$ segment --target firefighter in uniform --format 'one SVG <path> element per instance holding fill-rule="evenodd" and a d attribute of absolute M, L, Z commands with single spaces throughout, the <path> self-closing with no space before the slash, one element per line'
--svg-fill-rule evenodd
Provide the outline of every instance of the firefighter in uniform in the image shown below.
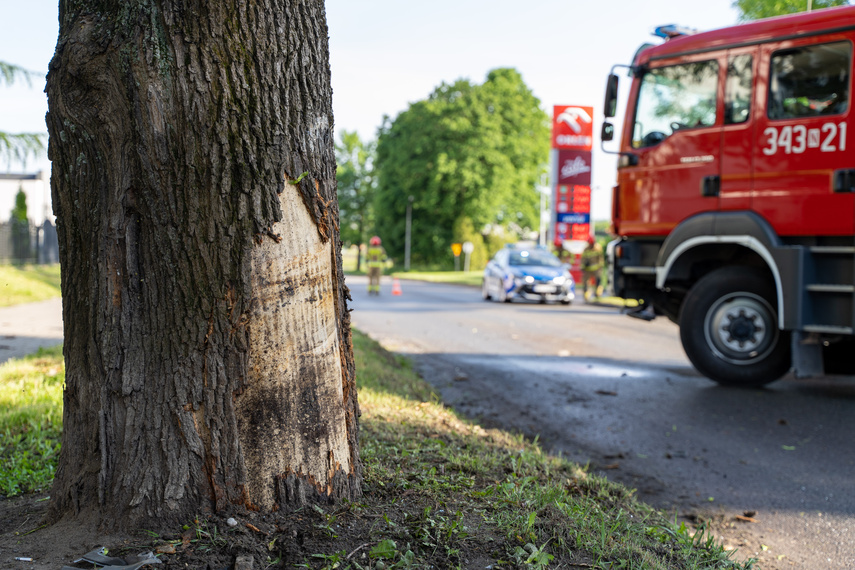
<path fill-rule="evenodd" d="M 370 240 L 366 258 L 369 279 L 368 294 L 380 295 L 380 279 L 386 260 L 386 253 L 381 244 L 381 239 L 377 236 L 373 236 Z"/>
<path fill-rule="evenodd" d="M 581 257 L 583 299 L 587 302 L 588 298 L 587 294 L 589 285 L 593 284 L 592 298 L 599 298 L 599 291 L 601 275 L 604 265 L 604 256 L 602 248 L 593 237 L 589 237 L 588 244 L 582 254 Z"/>

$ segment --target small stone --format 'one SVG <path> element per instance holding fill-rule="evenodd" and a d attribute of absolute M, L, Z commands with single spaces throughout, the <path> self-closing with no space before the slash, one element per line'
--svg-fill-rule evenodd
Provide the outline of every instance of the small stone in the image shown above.
<path fill-rule="evenodd" d="M 226 522 L 228 526 L 233 527 L 237 526 L 238 523 L 236 519 L 232 518 L 228 518 Z"/>

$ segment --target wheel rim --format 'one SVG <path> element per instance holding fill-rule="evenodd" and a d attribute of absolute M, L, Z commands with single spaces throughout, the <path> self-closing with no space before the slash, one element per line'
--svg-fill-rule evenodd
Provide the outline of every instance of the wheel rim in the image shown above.
<path fill-rule="evenodd" d="M 740 292 L 727 295 L 717 300 L 710 308 L 706 316 L 704 330 L 708 345 L 718 357 L 728 362 L 739 365 L 748 365 L 763 359 L 775 348 L 779 333 L 775 321 L 775 312 L 766 300 L 752 293 Z"/>

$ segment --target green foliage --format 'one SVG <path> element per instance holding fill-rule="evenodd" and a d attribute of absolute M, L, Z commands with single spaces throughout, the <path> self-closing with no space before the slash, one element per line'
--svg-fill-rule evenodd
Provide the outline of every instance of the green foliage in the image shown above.
<path fill-rule="evenodd" d="M 368 241 L 368 232 L 372 230 L 372 205 L 375 183 L 373 167 L 375 146 L 373 142 L 363 142 L 356 132 L 342 131 L 339 142 L 335 144 L 337 167 L 336 173 L 340 219 L 341 241 L 346 245 L 353 244 L 360 245 Z M 359 270 L 359 262 L 357 258 L 357 270 Z"/>
<path fill-rule="evenodd" d="M 747 21 L 807 11 L 809 0 L 735 0 L 732 5 L 739 13 L 739 19 L 742 21 Z M 848 0 L 811 0 L 813 10 L 848 5 Z"/>
<path fill-rule="evenodd" d="M 29 229 L 29 223 L 27 213 L 26 194 L 24 193 L 23 188 L 19 188 L 15 198 L 15 205 L 12 210 L 10 218 L 11 230 L 12 252 L 13 260 L 23 263 L 32 257 L 32 252 Z"/>
<path fill-rule="evenodd" d="M 22 134 L 11 134 L 0 131 L 0 155 L 8 165 L 16 161 L 24 165 L 29 158 L 35 157 L 45 149 L 46 136 L 42 134 L 26 133 Z M 28 85 L 32 84 L 31 79 L 39 74 L 8 63 L 0 61 L 0 85 L 5 84 L 12 85 L 18 77 L 26 81 Z"/>
<path fill-rule="evenodd" d="M 0 495 L 13 496 L 22 493 L 38 491 L 49 487 L 54 475 L 59 451 L 62 425 L 62 390 L 65 378 L 61 345 L 48 349 L 41 349 L 34 355 L 24 358 L 11 360 L 0 366 Z"/>
<path fill-rule="evenodd" d="M 469 271 L 474 270 L 483 269 L 486 265 L 489 258 L 487 249 L 484 238 L 481 234 L 476 231 L 471 219 L 466 216 L 462 216 L 455 221 L 453 230 L 454 242 L 460 243 L 471 242 L 473 245 L 473 250 L 470 256 L 470 260 Z M 464 269 L 465 259 L 466 253 L 460 255 L 460 269 Z"/>
<path fill-rule="evenodd" d="M 32 78 L 38 75 L 34 72 L 25 69 L 15 65 L 0 61 L 0 84 L 4 83 L 10 85 L 14 84 L 16 78 L 20 78 L 27 82 L 28 85 L 32 85 Z"/>
<path fill-rule="evenodd" d="M 483 234 L 495 226 L 516 235 L 538 225 L 539 198 L 535 187 L 548 162 L 549 138 L 548 117 L 517 71 L 512 69 L 497 69 L 490 72 L 482 86 L 461 79 L 452 84 L 443 83 L 427 99 L 413 104 L 392 121 L 387 120 L 381 129 L 377 145 L 377 187 L 374 205 L 377 226 L 389 256 L 401 260 L 404 248 L 405 216 L 408 197 L 413 195 L 412 218 L 412 261 L 414 265 L 451 267 L 454 261 L 449 247 L 458 237 L 454 233 L 470 223 L 472 233 Z"/>

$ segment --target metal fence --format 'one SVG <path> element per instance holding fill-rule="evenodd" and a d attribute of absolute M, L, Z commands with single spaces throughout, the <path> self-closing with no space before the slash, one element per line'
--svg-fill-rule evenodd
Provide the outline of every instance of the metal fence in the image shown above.
<path fill-rule="evenodd" d="M 12 221 L 0 223 L 0 264 L 53 264 L 59 262 L 58 242 L 56 228 L 51 222 L 46 220 L 41 226 L 37 226 L 31 222 L 24 224 Z"/>

